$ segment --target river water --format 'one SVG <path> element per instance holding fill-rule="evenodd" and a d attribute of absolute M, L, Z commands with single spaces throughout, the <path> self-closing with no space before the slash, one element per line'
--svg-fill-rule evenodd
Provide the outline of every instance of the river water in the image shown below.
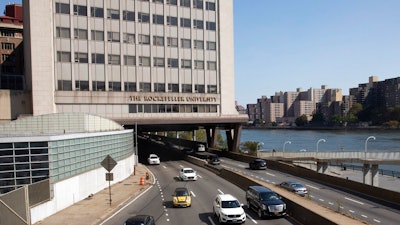
<path fill-rule="evenodd" d="M 318 151 L 364 151 L 366 140 L 367 142 L 367 151 L 400 151 L 400 131 L 378 130 L 303 130 L 281 129 L 242 129 L 241 142 L 251 141 L 262 142 L 260 149 L 268 151 L 274 149 L 277 151 L 282 151 L 284 145 L 285 151 L 316 151 L 317 147 L 317 142 L 319 141 L 318 147 Z M 379 168 L 391 170 L 400 171 L 400 165 L 383 165 Z M 368 137 L 374 136 L 376 140 Z M 283 144 L 288 141 L 292 143 Z M 323 138 L 325 142 L 319 140 Z"/>

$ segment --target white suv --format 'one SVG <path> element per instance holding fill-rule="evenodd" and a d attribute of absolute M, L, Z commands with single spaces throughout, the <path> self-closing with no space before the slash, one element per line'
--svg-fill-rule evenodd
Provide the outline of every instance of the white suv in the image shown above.
<path fill-rule="evenodd" d="M 196 171 L 191 168 L 182 168 L 181 170 L 180 168 L 179 174 L 179 178 L 184 181 L 194 180 L 192 181 L 194 181 L 198 179 Z"/>
<path fill-rule="evenodd" d="M 218 222 L 221 224 L 222 223 L 244 223 L 246 219 L 246 215 L 243 208 L 243 204 L 239 204 L 241 203 L 233 196 L 229 194 L 220 194 L 215 197 L 215 198 L 213 202 L 213 211 L 214 215 L 218 218 Z"/>

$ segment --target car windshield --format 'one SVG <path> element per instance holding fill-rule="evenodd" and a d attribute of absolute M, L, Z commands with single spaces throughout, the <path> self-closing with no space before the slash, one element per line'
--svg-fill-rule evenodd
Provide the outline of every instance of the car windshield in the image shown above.
<path fill-rule="evenodd" d="M 240 203 L 236 200 L 233 200 L 229 201 L 222 201 L 221 207 L 224 208 L 235 208 L 240 207 Z"/>
<path fill-rule="evenodd" d="M 176 196 L 188 196 L 188 191 L 186 190 L 177 190 L 175 193 Z"/>
<path fill-rule="evenodd" d="M 300 184 L 296 184 L 298 183 L 294 184 L 292 184 L 290 185 L 294 188 L 304 188 L 304 186 Z"/>
<path fill-rule="evenodd" d="M 195 171 L 191 170 L 184 170 L 184 173 L 193 173 Z"/>
<path fill-rule="evenodd" d="M 155 159 L 159 157 L 156 156 L 150 156 L 150 158 Z"/>
<path fill-rule="evenodd" d="M 266 201 L 274 200 L 278 200 L 279 198 L 277 194 L 272 192 L 265 192 L 261 193 L 261 200 L 268 200 Z"/>

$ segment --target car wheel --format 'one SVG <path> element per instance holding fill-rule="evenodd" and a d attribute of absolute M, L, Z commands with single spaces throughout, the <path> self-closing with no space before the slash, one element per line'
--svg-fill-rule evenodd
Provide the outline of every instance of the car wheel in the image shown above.
<path fill-rule="evenodd" d="M 262 216 L 262 211 L 260 207 L 258 210 L 258 214 L 259 218 L 262 218 L 263 214 Z"/>

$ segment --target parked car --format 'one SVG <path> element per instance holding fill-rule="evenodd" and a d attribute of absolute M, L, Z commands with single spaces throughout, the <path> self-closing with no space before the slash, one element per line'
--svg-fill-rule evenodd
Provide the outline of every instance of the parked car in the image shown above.
<path fill-rule="evenodd" d="M 263 186 L 249 186 L 246 192 L 247 205 L 249 209 L 253 209 L 257 213 L 260 218 L 267 216 L 282 216 L 286 214 L 286 204 L 282 201 L 280 196 L 272 190 L 267 188 Z"/>
<path fill-rule="evenodd" d="M 197 172 L 191 168 L 181 168 L 179 172 L 179 178 L 184 181 L 194 180 L 192 181 L 194 181 L 198 179 L 197 174 Z"/>
<path fill-rule="evenodd" d="M 189 190 L 185 187 L 180 187 L 175 189 L 173 197 L 173 206 L 176 207 L 190 207 L 191 205 L 191 194 Z"/>
<path fill-rule="evenodd" d="M 155 225 L 155 221 L 153 217 L 149 215 L 137 215 L 132 217 L 131 217 L 126 220 L 124 224 L 125 225 Z"/>
<path fill-rule="evenodd" d="M 262 159 L 255 159 L 250 162 L 249 163 L 249 168 L 252 169 L 265 169 L 267 168 L 266 163 L 266 161 Z"/>
<path fill-rule="evenodd" d="M 147 163 L 151 165 L 156 164 L 156 165 L 160 164 L 160 158 L 155 154 L 150 154 L 147 160 L 149 162 Z"/>
<path fill-rule="evenodd" d="M 299 195 L 304 197 L 308 192 L 307 188 L 301 183 L 296 181 L 286 181 L 279 184 L 279 186 L 283 188 Z"/>
<path fill-rule="evenodd" d="M 213 202 L 213 212 L 216 217 L 217 217 L 220 224 L 225 223 L 244 223 L 246 220 L 246 215 L 243 208 L 243 204 L 239 204 L 241 203 L 235 197 L 230 194 L 218 194 L 215 198 Z"/>
<path fill-rule="evenodd" d="M 207 158 L 207 162 L 210 164 L 216 165 L 220 165 L 220 160 L 218 156 L 219 155 L 209 155 Z"/>

